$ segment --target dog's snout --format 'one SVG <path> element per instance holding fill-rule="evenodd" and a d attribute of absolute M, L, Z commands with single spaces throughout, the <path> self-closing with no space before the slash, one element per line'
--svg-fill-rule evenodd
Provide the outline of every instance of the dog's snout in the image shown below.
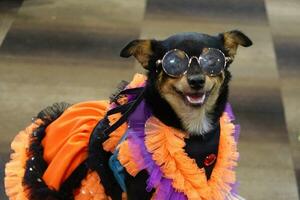
<path fill-rule="evenodd" d="M 203 88 L 203 87 L 205 83 L 205 76 L 201 74 L 197 74 L 193 75 L 188 76 L 188 78 L 187 79 L 189 84 L 191 88 L 197 90 Z"/>
<path fill-rule="evenodd" d="M 205 75 L 203 74 L 200 66 L 197 59 L 192 58 L 190 64 L 187 74 L 187 77 L 188 83 L 192 89 L 198 90 L 203 88 L 203 87 L 205 83 Z"/>

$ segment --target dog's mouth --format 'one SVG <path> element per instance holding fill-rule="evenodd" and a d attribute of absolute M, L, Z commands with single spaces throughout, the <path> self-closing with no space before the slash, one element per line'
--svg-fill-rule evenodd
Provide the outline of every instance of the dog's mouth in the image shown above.
<path fill-rule="evenodd" d="M 184 94 L 185 98 L 188 102 L 190 104 L 196 106 L 198 105 L 199 106 L 203 104 L 206 98 L 206 93 L 200 92 L 196 93 L 186 94 Z"/>
<path fill-rule="evenodd" d="M 204 104 L 207 99 L 209 95 L 209 92 L 202 91 L 192 92 L 185 92 L 179 91 L 179 90 L 175 88 L 175 91 L 183 98 L 185 103 L 191 106 L 202 106 Z"/>

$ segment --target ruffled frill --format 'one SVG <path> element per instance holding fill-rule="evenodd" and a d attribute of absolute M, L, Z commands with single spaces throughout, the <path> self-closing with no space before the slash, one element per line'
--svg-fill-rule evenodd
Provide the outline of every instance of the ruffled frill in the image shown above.
<path fill-rule="evenodd" d="M 81 186 L 78 190 L 74 192 L 75 200 L 111 200 L 111 198 L 106 195 L 103 187 L 100 183 L 100 179 L 96 171 L 92 172 L 89 172 L 85 178 L 85 179 L 82 180 L 81 185 Z"/>
<path fill-rule="evenodd" d="M 5 171 L 5 176 L 4 181 L 6 194 L 7 194 L 10 200 L 28 200 L 28 192 L 25 186 L 22 184 L 25 171 L 25 167 L 27 159 L 29 158 L 28 151 L 31 139 L 31 135 L 38 126 L 42 124 L 42 120 L 37 120 L 31 124 L 24 130 L 20 132 L 15 137 L 11 144 L 11 148 L 13 152 L 10 157 L 12 159 L 6 164 Z"/>
<path fill-rule="evenodd" d="M 120 145 L 119 160 L 129 173 L 134 177 L 141 170 L 146 169 L 149 174 L 146 191 L 151 191 L 154 187 L 156 190 L 152 198 L 153 200 L 170 199 L 182 200 L 187 199 L 195 200 L 204 199 L 206 200 L 211 199 L 221 200 L 228 199 L 243 199 L 232 191 L 235 181 L 235 174 L 234 169 L 237 164 L 238 154 L 236 145 L 237 133 L 237 126 L 230 122 L 233 118 L 232 112 L 227 113 L 225 111 L 220 121 L 220 134 L 219 153 L 217 161 L 210 180 L 207 180 L 204 168 L 199 168 L 194 160 L 188 157 L 184 150 L 185 143 L 183 138 L 187 135 L 175 129 L 167 126 L 160 122 L 157 118 L 151 117 L 147 120 L 145 128 L 144 127 L 129 129 L 127 140 Z M 226 110 L 231 110 L 227 105 Z"/>
<path fill-rule="evenodd" d="M 127 123 L 125 123 L 122 125 L 116 130 L 109 135 L 109 139 L 103 143 L 103 147 L 105 151 L 108 151 L 113 152 L 115 149 L 120 140 L 126 131 L 127 127 Z M 136 73 L 133 78 L 133 79 L 126 87 L 126 89 L 133 88 L 142 87 L 144 86 L 147 79 L 145 75 Z M 109 118 L 109 119 L 111 123 L 112 124 L 116 122 L 121 116 L 120 114 L 116 114 Z M 118 103 L 121 104 L 129 102 L 127 101 L 132 97 L 128 96 L 123 96 L 121 102 Z M 111 105 L 111 107 L 117 106 L 115 105 Z"/>
<path fill-rule="evenodd" d="M 16 136 L 11 145 L 13 152 L 11 155 L 11 160 L 7 163 L 5 171 L 5 190 L 10 200 L 27 200 L 30 191 L 22 184 L 26 166 L 26 162 L 30 157 L 28 149 L 31 143 L 31 135 L 34 129 L 36 129 L 41 121 L 38 120 L 29 126 L 26 130 L 22 131 Z M 91 122 L 86 122 L 90 116 L 97 123 L 97 119 L 104 115 L 106 110 L 110 108 L 107 103 L 100 104 L 102 105 L 85 103 L 72 106 L 68 111 L 73 110 L 78 107 L 78 112 L 75 117 L 82 116 L 79 114 L 86 113 L 86 109 L 81 112 L 81 105 L 87 105 L 87 108 L 91 110 L 91 115 L 86 117 L 82 120 L 84 128 L 91 127 L 88 132 L 92 132 Z M 127 128 L 127 124 L 125 123 L 114 132 L 110 134 L 110 138 L 103 144 L 103 148 L 107 151 L 113 152 Z M 140 87 L 145 84 L 146 77 L 140 74 L 136 74 L 128 86 L 129 88 Z M 65 162 L 64 156 L 48 155 L 47 153 L 52 153 L 57 151 L 48 151 L 48 147 L 54 146 L 58 147 L 58 145 L 47 145 L 44 153 L 45 160 L 49 163 L 53 160 L 52 157 L 59 157 L 62 162 Z M 87 152 L 87 148 L 83 147 L 83 151 L 79 151 L 69 148 L 69 152 L 79 152 L 80 156 L 76 154 L 76 158 L 81 158 L 85 160 Z M 46 134 L 46 136 L 43 140 L 43 147 L 49 139 L 54 141 L 54 144 L 57 144 L 57 137 L 52 136 L 52 134 Z M 72 169 L 60 169 L 63 176 L 68 171 L 68 175 L 81 163 L 78 161 L 73 165 Z M 59 142 L 64 142 L 70 137 L 62 138 L 61 131 L 54 131 L 59 133 Z M 110 119 L 112 124 L 119 119 L 120 115 L 116 114 Z M 88 143 L 88 137 L 84 137 L 84 138 L 77 134 L 77 138 L 81 137 L 80 141 Z M 60 184 L 50 184 L 54 188 L 58 189 Z M 56 176 L 58 171 L 57 166 L 53 172 Z M 77 126 L 80 123 L 73 118 L 72 119 Z M 90 134 L 85 131 L 83 135 L 85 136 Z M 102 187 L 99 183 L 93 182 L 97 185 Z M 67 135 L 69 131 L 64 130 Z M 42 179 L 48 180 L 46 176 Z M 59 147 L 57 152 L 61 152 Z M 55 125 L 50 124 L 52 128 Z M 95 110 L 99 110 L 98 114 Z M 49 133 L 49 126 L 47 130 Z M 63 124 L 66 124 L 64 120 Z M 72 144 L 76 144 L 73 141 Z M 49 176 L 51 178 L 51 172 Z M 89 179 L 85 179 L 86 182 Z M 98 109 L 99 105 L 101 108 Z"/>
<path fill-rule="evenodd" d="M 146 132 L 145 143 L 148 151 L 152 153 L 152 157 L 156 164 L 159 166 L 165 177 L 172 180 L 172 185 L 177 191 L 185 193 L 189 199 L 201 199 L 201 195 L 198 194 L 199 190 L 206 184 L 205 176 L 205 172 L 199 168 L 194 160 L 189 158 L 185 152 L 183 147 L 185 146 L 184 139 L 185 134 L 165 125 L 156 118 L 152 117 L 147 121 L 145 132 Z M 210 193 L 207 191 L 203 191 L 203 195 L 208 196 L 206 195 Z"/>
<path fill-rule="evenodd" d="M 237 164 L 238 155 L 236 142 L 233 135 L 235 130 L 235 126 L 232 123 L 227 113 L 224 113 L 220 120 L 221 127 L 218 159 L 210 179 L 206 179 L 204 168 L 198 168 L 198 167 L 194 159 L 189 158 L 183 148 L 185 145 L 184 140 L 185 134 L 177 130 L 165 125 L 156 118 L 152 117 L 147 121 L 145 132 L 146 133 L 145 142 L 148 152 L 152 153 L 152 157 L 155 162 L 159 166 L 165 177 L 172 180 L 172 185 L 177 191 L 182 192 L 186 195 L 188 199 L 209 199 L 224 200 L 231 190 L 231 185 L 235 183 L 235 173 L 233 169 Z"/>
<path fill-rule="evenodd" d="M 128 141 L 123 141 L 125 142 L 122 142 L 118 148 L 119 148 L 118 160 L 126 170 L 131 176 L 136 176 L 137 174 L 140 170 L 137 163 L 136 163 L 131 150 L 130 149 L 128 143 Z"/>
<path fill-rule="evenodd" d="M 126 131 L 127 129 L 127 123 L 124 123 L 114 131 L 115 132 L 110 133 L 109 137 L 102 145 L 104 150 L 108 152 L 114 152 L 114 151 L 118 144 L 120 140 Z M 116 114 L 109 118 L 109 119 L 111 123 L 112 124 L 116 122 L 121 116 L 120 114 Z"/>

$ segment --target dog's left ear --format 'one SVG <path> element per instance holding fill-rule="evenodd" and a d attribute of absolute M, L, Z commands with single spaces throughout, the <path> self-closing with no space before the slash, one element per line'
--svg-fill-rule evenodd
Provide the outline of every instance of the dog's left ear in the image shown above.
<path fill-rule="evenodd" d="M 249 37 L 245 35 L 245 34 L 238 30 L 233 30 L 221 34 L 222 38 L 223 36 L 224 46 L 227 51 L 228 51 L 228 55 L 233 59 L 236 53 L 238 46 L 240 45 L 244 47 L 248 47 L 252 45 L 252 42 Z"/>
<path fill-rule="evenodd" d="M 153 55 L 153 43 L 157 42 L 154 40 L 133 40 L 128 44 L 121 50 L 120 55 L 121 57 L 125 57 L 127 58 L 133 55 L 141 64 L 144 68 L 148 69 L 148 65 L 151 55 Z"/>

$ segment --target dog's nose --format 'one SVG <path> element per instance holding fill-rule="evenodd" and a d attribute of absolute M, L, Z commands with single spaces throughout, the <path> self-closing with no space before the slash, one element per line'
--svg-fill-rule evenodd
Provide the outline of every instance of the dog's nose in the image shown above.
<path fill-rule="evenodd" d="M 193 75 L 189 75 L 187 79 L 189 84 L 192 89 L 198 90 L 202 88 L 203 88 L 203 87 L 205 83 L 205 76 L 201 74 L 197 74 Z"/>

